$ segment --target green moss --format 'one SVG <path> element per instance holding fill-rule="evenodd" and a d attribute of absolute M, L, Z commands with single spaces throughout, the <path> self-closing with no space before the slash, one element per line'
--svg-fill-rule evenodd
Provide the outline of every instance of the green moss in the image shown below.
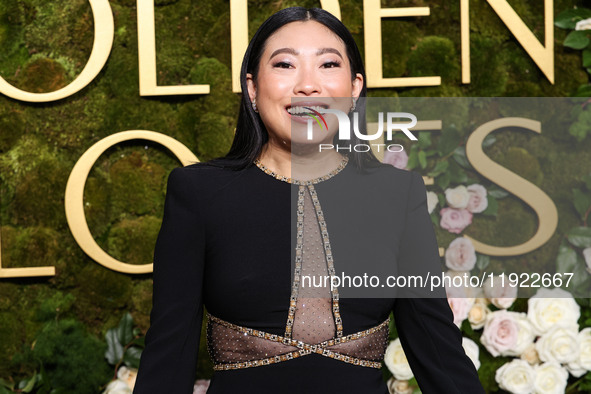
<path fill-rule="evenodd" d="M 218 60 L 213 58 L 201 58 L 195 65 L 191 71 L 191 79 L 200 82 L 207 82 L 210 86 L 210 94 L 199 99 L 199 110 L 206 112 L 213 112 L 225 115 L 236 113 L 239 103 L 238 97 L 231 92 L 231 73 L 230 69 Z"/>
<path fill-rule="evenodd" d="M 508 73 L 506 67 L 507 60 L 498 49 L 499 43 L 487 37 L 477 34 L 472 34 L 470 38 L 470 46 L 471 50 L 470 59 L 470 67 L 471 73 L 470 84 L 466 85 L 469 96 L 490 96 L 494 97 L 503 95 L 508 79 Z"/>
<path fill-rule="evenodd" d="M 498 160 L 499 164 L 503 165 L 520 176 L 537 185 L 541 183 L 544 175 L 541 170 L 537 158 L 533 156 L 525 149 L 516 147 L 509 147 L 504 157 Z"/>
<path fill-rule="evenodd" d="M 410 88 L 406 88 L 399 93 L 400 97 L 461 97 L 463 96 L 461 88 L 453 85 L 445 84 L 441 84 L 443 85 Z"/>
<path fill-rule="evenodd" d="M 7 111 L 0 110 L 0 154 L 7 152 L 14 146 L 23 132 L 25 124 L 25 120 L 23 119 L 22 115 L 15 111 L 5 110 Z M 4 107 L 0 104 L 0 108 L 4 108 L 8 109 L 8 105 Z"/>
<path fill-rule="evenodd" d="M 16 85 L 23 90 L 34 93 L 40 93 L 51 92 L 60 89 L 66 85 L 66 70 L 60 63 L 52 59 L 40 57 L 38 57 L 26 65 Z"/>
<path fill-rule="evenodd" d="M 197 127 L 198 133 L 198 144 L 197 148 L 199 160 L 204 161 L 223 155 L 228 152 L 232 142 L 233 136 L 233 131 L 235 127 L 235 120 L 231 117 L 212 114 L 205 114 L 200 120 Z"/>
<path fill-rule="evenodd" d="M 61 246 L 59 242 L 60 237 L 59 232 L 54 229 L 45 227 L 24 227 L 24 228 L 8 226 L 4 226 L 2 233 L 2 266 L 7 268 L 14 267 L 26 267 L 53 266 L 55 261 L 59 260 L 61 251 Z"/>
<path fill-rule="evenodd" d="M 154 248 L 156 240 L 161 224 L 161 219 L 151 216 L 143 216 L 136 219 L 124 219 L 114 225 L 110 230 L 107 242 L 109 251 L 112 256 L 126 263 L 133 264 L 148 264 L 152 262 Z"/>
<path fill-rule="evenodd" d="M 510 32 L 499 17 L 487 2 L 477 1 L 470 1 L 470 31 L 489 38 L 497 42 L 503 42 L 509 40 L 511 36 Z"/>
<path fill-rule="evenodd" d="M 3 338 L 0 342 L 0 352 L 3 356 L 4 361 L 9 360 L 11 356 L 20 350 L 20 345 L 22 342 L 22 328 L 17 318 L 15 318 L 14 311 L 0 311 L 0 338 Z M 2 362 L 0 365 L 0 376 L 4 377 L 9 376 L 9 372 L 10 370 L 8 362 Z"/>
<path fill-rule="evenodd" d="M 38 138 L 33 135 L 29 135 L 20 139 L 9 152 L 0 156 L 0 178 L 3 184 L 2 189 L 4 200 L 1 205 L 12 207 L 10 221 L 22 225 L 36 225 L 41 223 L 56 228 L 63 228 L 66 223 L 62 196 L 68 176 L 70 170 L 64 162 L 60 160 L 58 155 Z"/>
<path fill-rule="evenodd" d="M 152 307 L 153 282 L 150 278 L 145 280 L 137 280 L 134 284 L 131 302 L 134 310 L 137 312 L 134 315 L 134 323 L 144 332 L 146 332 L 150 324 L 149 317 Z"/>
<path fill-rule="evenodd" d="M 411 21 L 404 21 L 397 18 L 388 18 L 382 20 L 382 48 L 383 76 L 386 78 L 403 76 L 407 69 L 407 63 L 415 46 L 420 38 L 420 32 L 415 23 Z"/>
<path fill-rule="evenodd" d="M 128 155 L 124 155 L 111 166 L 109 171 L 110 179 L 110 192 L 112 208 L 111 211 L 111 220 L 117 220 L 126 215 L 140 215 L 156 212 L 160 210 L 160 206 L 157 202 L 161 200 L 161 186 L 165 173 L 164 169 L 160 166 L 149 161 L 145 154 L 141 154 L 137 150 Z"/>
<path fill-rule="evenodd" d="M 103 238 L 105 234 L 108 230 L 110 225 L 111 199 L 110 188 L 105 177 L 89 177 L 86 183 L 84 197 L 84 209 L 85 215 L 89 228 L 95 239 L 98 238 Z"/>
<path fill-rule="evenodd" d="M 431 36 L 427 36 L 419 39 L 417 43 L 416 49 L 412 51 L 407 63 L 407 67 L 409 71 L 409 75 L 417 77 L 426 76 L 440 76 L 443 83 L 450 83 L 455 82 L 459 79 L 460 73 L 459 65 L 454 43 L 449 39 L 445 37 Z"/>
<path fill-rule="evenodd" d="M 75 305 L 76 310 L 84 314 L 82 318 L 85 322 L 94 324 L 102 319 L 102 316 L 109 314 L 111 310 L 125 307 L 128 304 L 132 288 L 132 283 L 131 279 L 128 275 L 111 270 L 93 262 L 89 262 L 79 273 L 77 276 L 79 286 L 74 293 L 78 301 Z"/>

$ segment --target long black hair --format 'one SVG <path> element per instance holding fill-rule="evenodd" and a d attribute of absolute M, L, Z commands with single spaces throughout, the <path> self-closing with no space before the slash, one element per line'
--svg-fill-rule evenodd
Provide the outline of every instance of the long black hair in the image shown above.
<path fill-rule="evenodd" d="M 247 73 L 252 74 L 253 80 L 256 81 L 260 61 L 268 38 L 280 28 L 291 22 L 312 20 L 322 24 L 328 28 L 344 42 L 351 70 L 352 81 L 359 72 L 363 77 L 363 85 L 356 108 L 360 129 L 365 129 L 366 116 L 365 111 L 365 98 L 367 94 L 365 71 L 361 55 L 354 39 L 350 32 L 343 23 L 330 13 L 319 8 L 289 7 L 281 10 L 269 17 L 259 28 L 250 41 L 243 59 L 240 76 L 242 95 L 235 136 L 229 152 L 224 156 L 209 160 L 208 164 L 226 167 L 238 170 L 250 166 L 260 153 L 264 144 L 268 141 L 268 133 L 258 113 L 253 110 L 247 88 L 246 77 Z M 370 150 L 366 152 L 356 152 L 351 148 L 352 152 L 344 151 L 339 152 L 348 156 L 358 168 L 363 168 L 380 163 Z M 353 134 L 350 140 L 340 140 L 337 132 L 332 145 L 352 146 L 363 142 Z"/>

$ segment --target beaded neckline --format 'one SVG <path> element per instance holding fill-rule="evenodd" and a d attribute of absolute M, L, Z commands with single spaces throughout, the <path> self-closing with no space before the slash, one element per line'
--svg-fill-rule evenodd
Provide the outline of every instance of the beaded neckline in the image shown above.
<path fill-rule="evenodd" d="M 345 155 L 338 167 L 327 174 L 313 179 L 304 181 L 281 175 L 276 173 L 265 166 L 257 159 L 255 159 L 254 164 L 267 174 L 272 176 L 277 179 L 285 182 L 297 185 L 306 185 L 315 184 L 328 179 L 334 176 L 344 169 L 350 159 Z"/>

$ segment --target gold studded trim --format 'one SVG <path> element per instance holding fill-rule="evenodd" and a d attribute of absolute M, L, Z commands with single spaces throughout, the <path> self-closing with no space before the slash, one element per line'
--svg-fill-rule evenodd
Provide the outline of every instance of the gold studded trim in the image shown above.
<path fill-rule="evenodd" d="M 253 163 L 267 174 L 272 176 L 277 179 L 285 182 L 297 185 L 309 185 L 318 183 L 325 180 L 329 179 L 340 172 L 347 164 L 349 159 L 348 156 L 344 156 L 343 160 L 341 162 L 338 167 L 327 174 L 323 176 L 315 178 L 311 180 L 304 181 L 281 175 L 271 170 L 265 166 L 257 159 Z"/>
<path fill-rule="evenodd" d="M 300 278 L 302 266 L 303 247 L 304 209 L 304 198 L 307 187 L 314 206 L 317 221 L 319 225 L 323 241 L 325 258 L 328 274 L 332 277 L 336 275 L 333 262 L 333 258 L 326 224 L 317 194 L 314 185 L 310 184 L 306 186 L 299 184 L 297 206 L 297 223 L 296 252 L 294 272 L 294 277 L 290 299 L 290 304 L 284 337 L 291 338 L 292 335 L 300 283 Z M 337 338 L 342 337 L 343 326 L 339 306 L 339 295 L 337 287 L 331 289 L 332 309 L 336 330 L 336 334 Z"/>
<path fill-rule="evenodd" d="M 208 325 L 213 322 L 247 335 L 280 343 L 298 348 L 298 350 L 262 359 L 256 360 L 232 363 L 214 363 L 214 370 L 225 370 L 240 369 L 272 364 L 296 358 L 313 353 L 318 354 L 341 361 L 355 365 L 376 368 L 378 369 L 382 367 L 382 362 L 367 360 L 356 357 L 345 355 L 329 349 L 328 347 L 356 340 L 365 337 L 389 326 L 389 316 L 385 321 L 374 327 L 352 334 L 339 338 L 335 338 L 316 344 L 309 344 L 302 341 L 234 324 L 214 316 L 208 312 Z"/>

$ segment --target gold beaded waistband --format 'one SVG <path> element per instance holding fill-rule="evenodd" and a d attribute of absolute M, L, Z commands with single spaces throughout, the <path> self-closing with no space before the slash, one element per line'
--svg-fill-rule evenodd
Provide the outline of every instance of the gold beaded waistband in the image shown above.
<path fill-rule="evenodd" d="M 352 334 L 346 336 L 338 337 L 315 344 L 310 344 L 303 341 L 250 328 L 234 324 L 214 316 L 208 313 L 207 332 L 207 341 L 209 353 L 214 363 L 214 370 L 229 370 L 246 368 L 272 364 L 292 359 L 314 353 L 355 365 L 367 367 L 378 368 L 382 367 L 381 361 L 377 361 L 369 360 L 354 356 L 344 354 L 328 348 L 336 345 L 343 344 L 364 338 L 381 330 L 386 335 L 382 336 L 384 346 L 381 355 L 383 359 L 383 352 L 387 343 L 387 336 L 389 332 L 389 318 L 378 325 L 368 329 Z M 213 324 L 218 324 L 242 334 L 235 337 L 234 341 L 246 340 L 246 337 L 252 337 L 266 340 L 297 348 L 298 349 L 277 355 L 253 360 L 236 362 L 220 362 L 216 360 L 216 355 L 214 350 L 215 344 L 212 336 Z"/>

